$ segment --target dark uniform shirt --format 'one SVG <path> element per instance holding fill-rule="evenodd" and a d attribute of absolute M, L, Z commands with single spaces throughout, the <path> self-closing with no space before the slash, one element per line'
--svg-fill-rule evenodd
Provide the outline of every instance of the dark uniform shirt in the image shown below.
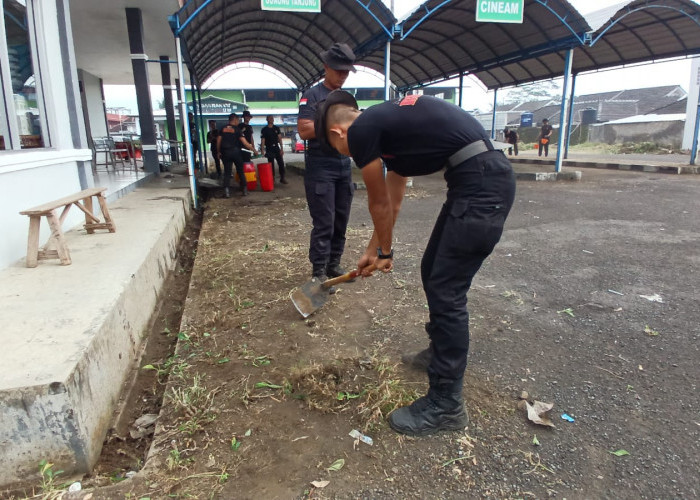
<path fill-rule="evenodd" d="M 304 119 L 314 121 L 316 109 L 320 101 L 325 100 L 331 91 L 322 82 L 305 92 L 300 100 L 298 118 L 299 120 Z M 336 158 L 344 158 L 344 156 L 336 152 L 331 153 L 327 153 L 323 151 L 317 139 L 309 139 L 307 145 L 307 154 L 311 156 L 322 156 Z"/>
<path fill-rule="evenodd" d="M 348 130 L 348 143 L 351 155 L 360 169 L 381 156 L 388 169 L 402 176 L 415 176 L 431 174 L 443 168 L 448 158 L 463 147 L 478 140 L 488 140 L 489 136 L 479 122 L 464 110 L 442 99 L 430 96 L 411 95 L 402 99 L 378 104 L 369 108 L 359 115 Z"/>
<path fill-rule="evenodd" d="M 265 144 L 266 150 L 277 151 L 279 150 L 279 136 L 281 133 L 280 129 L 275 125 L 271 126 L 273 127 L 264 126 L 261 132 L 261 137 Z"/>
<path fill-rule="evenodd" d="M 552 132 L 553 128 L 551 125 L 547 124 L 541 126 L 541 133 L 540 137 L 545 138 Z"/>
<path fill-rule="evenodd" d="M 253 129 L 251 125 L 243 123 L 239 123 L 239 128 L 243 136 L 248 142 L 248 143 L 252 145 L 253 143 Z"/>
<path fill-rule="evenodd" d="M 240 138 L 241 136 L 241 132 L 239 128 L 232 125 L 228 124 L 219 131 L 219 135 L 221 136 L 221 151 L 231 150 L 237 148 L 241 148 Z"/>

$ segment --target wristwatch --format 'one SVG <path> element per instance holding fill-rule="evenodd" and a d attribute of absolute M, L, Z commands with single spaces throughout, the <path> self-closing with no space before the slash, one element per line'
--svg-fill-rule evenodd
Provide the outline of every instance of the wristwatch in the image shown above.
<path fill-rule="evenodd" d="M 393 253 L 394 255 L 393 247 L 389 253 L 390 254 L 382 254 L 382 249 L 381 247 L 377 247 L 377 255 L 378 259 L 393 259 Z"/>

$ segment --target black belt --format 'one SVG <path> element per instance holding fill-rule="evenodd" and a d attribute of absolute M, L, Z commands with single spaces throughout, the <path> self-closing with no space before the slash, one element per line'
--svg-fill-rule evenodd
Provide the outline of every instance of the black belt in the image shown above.
<path fill-rule="evenodd" d="M 489 151 L 495 150 L 491 142 L 488 140 L 479 140 L 471 143 L 465 146 L 449 157 L 445 165 L 448 169 L 456 166 L 466 161 L 479 154 Z"/>

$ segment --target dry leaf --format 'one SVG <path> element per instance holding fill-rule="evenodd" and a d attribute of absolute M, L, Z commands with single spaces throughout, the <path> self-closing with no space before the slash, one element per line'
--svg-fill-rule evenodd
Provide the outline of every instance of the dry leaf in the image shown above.
<path fill-rule="evenodd" d="M 322 480 L 324 481 L 312 481 L 311 484 L 316 488 L 323 488 L 330 484 L 330 481 L 326 480 Z"/>
<path fill-rule="evenodd" d="M 529 420 L 536 424 L 551 427 L 555 427 L 551 420 L 546 414 L 548 412 L 553 408 L 553 403 L 546 403 L 535 401 L 532 405 L 528 402 L 524 400 L 527 410 L 527 415 Z"/>

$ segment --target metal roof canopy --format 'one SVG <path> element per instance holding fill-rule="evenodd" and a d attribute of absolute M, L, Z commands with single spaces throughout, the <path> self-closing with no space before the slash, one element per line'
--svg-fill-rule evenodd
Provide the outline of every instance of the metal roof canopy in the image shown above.
<path fill-rule="evenodd" d="M 575 74 L 625 65 L 700 54 L 700 5 L 692 0 L 635 0 L 620 9 L 599 29 L 585 35 L 584 43 L 574 47 L 572 73 Z M 464 68 L 467 73 L 471 72 L 482 81 L 487 88 L 492 89 L 563 76 L 564 70 L 564 55 L 557 52 L 551 52 L 533 59 L 505 64 L 485 70 Z"/>
<path fill-rule="evenodd" d="M 392 42 L 391 79 L 401 90 L 455 77 L 462 73 L 474 73 L 489 88 L 500 87 L 562 75 L 564 66 L 564 57 L 558 51 L 580 45 L 591 28 L 585 19 L 565 0 L 525 0 L 523 24 L 483 23 L 475 21 L 476 0 L 428 0 L 402 22 L 400 41 Z"/>
<path fill-rule="evenodd" d="M 357 52 L 357 63 L 383 73 L 386 42 L 391 40 L 391 80 L 401 91 L 449 79 L 464 74 L 474 74 L 489 90 L 563 76 L 566 50 L 574 48 L 572 72 L 577 73 L 641 62 L 700 54 L 700 7 L 694 0 L 633 0 L 594 33 L 585 19 L 567 0 L 525 0 L 523 24 L 476 23 L 475 17 L 476 0 L 427 0 L 398 25 L 390 10 L 379 0 L 324 0 L 321 14 L 261 11 L 259 0 L 190 0 L 176 15 L 188 54 L 188 64 L 200 82 L 222 67 L 238 62 L 250 61 L 263 63 L 281 71 L 301 90 L 322 78 L 323 71 L 319 53 L 336 41 L 346 42 Z"/>
<path fill-rule="evenodd" d="M 260 0 L 190 0 L 175 16 L 174 32 L 184 40 L 187 63 L 199 82 L 203 82 L 216 71 L 230 64 L 247 61 L 258 62 L 271 66 L 284 74 L 300 89 L 309 87 L 323 77 L 323 64 L 319 55 L 335 42 L 347 43 L 355 52 L 359 63 L 365 65 L 362 61 L 364 56 L 383 47 L 392 35 L 396 20 L 390 10 L 379 0 L 323 0 L 322 13 L 307 13 L 268 11 L 261 10 Z M 380 72 L 384 66 L 383 62 L 376 69 Z"/>

